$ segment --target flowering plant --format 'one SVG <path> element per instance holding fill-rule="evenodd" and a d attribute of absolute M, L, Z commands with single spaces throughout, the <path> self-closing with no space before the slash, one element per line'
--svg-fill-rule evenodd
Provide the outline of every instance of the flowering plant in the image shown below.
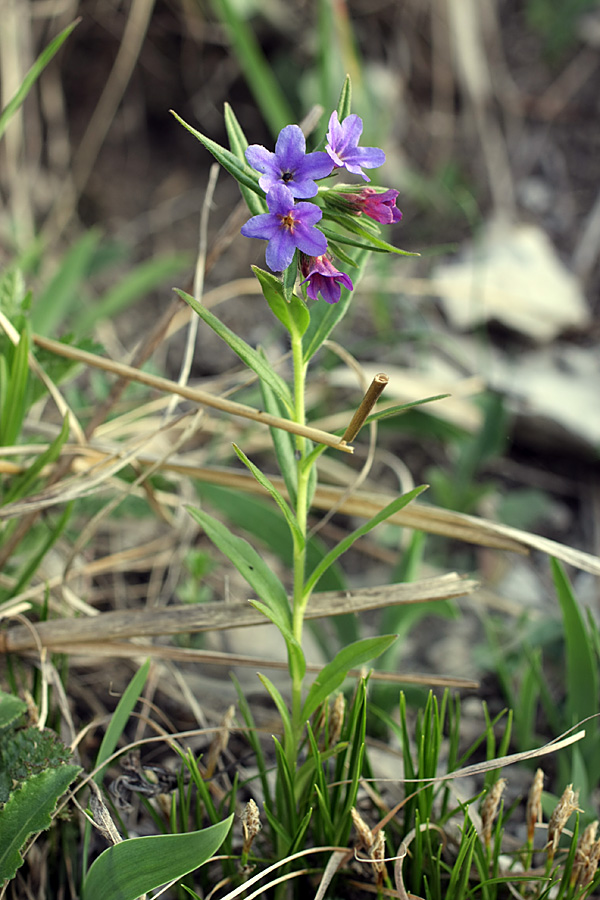
<path fill-rule="evenodd" d="M 178 118 L 236 180 L 252 215 L 240 230 L 243 236 L 267 241 L 266 260 L 269 271 L 253 266 L 267 304 L 289 334 L 293 367 L 293 385 L 289 385 L 262 355 L 227 328 L 195 298 L 179 290 L 180 296 L 240 357 L 260 379 L 264 411 L 255 415 L 272 425 L 273 445 L 283 480 L 279 482 L 262 471 L 234 444 L 236 455 L 275 502 L 290 533 L 293 550 L 290 598 L 286 586 L 248 542 L 233 534 L 204 509 L 190 508 L 191 514 L 243 575 L 257 596 L 251 602 L 277 626 L 286 644 L 291 685 L 291 709 L 268 678 L 259 675 L 283 719 L 283 744 L 277 749 L 279 804 L 299 805 L 292 818 L 308 813 L 307 801 L 298 801 L 299 754 L 306 741 L 306 723 L 342 683 L 351 668 L 361 666 L 383 653 L 396 637 L 392 635 L 363 639 L 346 646 L 324 667 L 310 688 L 305 688 L 306 662 L 302 645 L 303 625 L 311 595 L 322 577 L 353 542 L 406 505 L 425 488 L 419 487 L 399 497 L 315 562 L 309 553 L 308 515 L 316 486 L 318 457 L 329 447 L 351 454 L 353 441 L 388 379 L 384 375 L 368 393 L 348 428 L 333 436 L 310 427 L 306 420 L 306 377 L 310 362 L 346 311 L 370 251 L 409 255 L 381 238 L 379 224 L 397 223 L 401 215 L 394 205 L 399 192 L 337 183 L 337 175 L 343 169 L 368 181 L 363 169 L 374 169 L 386 161 L 383 149 L 359 146 L 363 122 L 350 112 L 351 87 L 347 78 L 337 109 L 331 115 L 323 149 L 306 153 L 306 140 L 299 126 L 290 124 L 281 130 L 273 152 L 259 145 L 249 145 L 232 110 L 227 106 L 224 115 L 231 148 L 225 149 Z M 284 855 L 291 847 L 275 828 L 278 851 Z M 357 782 L 347 787 L 346 814 L 356 795 Z"/>

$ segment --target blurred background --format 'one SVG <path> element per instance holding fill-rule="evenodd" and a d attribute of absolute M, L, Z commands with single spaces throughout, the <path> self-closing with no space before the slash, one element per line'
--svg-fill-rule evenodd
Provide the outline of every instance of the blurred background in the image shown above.
<path fill-rule="evenodd" d="M 600 6 L 596 0 L 218 0 L 0 0 L 0 74 L 3 106 L 11 98 L 38 54 L 58 32 L 77 17 L 80 21 L 13 119 L 0 150 L 0 262 L 17 262 L 32 289 L 32 326 L 50 337 L 90 334 L 113 359 L 132 360 L 140 339 L 171 306 L 173 285 L 190 289 L 212 156 L 169 115 L 171 109 L 214 141 L 227 144 L 222 105 L 230 102 L 250 142 L 272 146 L 280 128 L 323 107 L 311 141 L 319 143 L 347 72 L 353 79 L 353 110 L 364 119 L 364 144 L 384 147 L 388 159 L 373 181 L 398 190 L 403 219 L 385 237 L 420 258 L 375 258 L 337 338 L 370 371 L 390 373 L 389 400 L 405 402 L 447 391 L 447 402 L 381 425 L 382 456 L 375 461 L 370 483 L 385 485 L 391 467 L 404 488 L 426 479 L 431 502 L 540 532 L 591 552 L 600 552 L 598 465 L 600 430 L 599 282 L 600 278 Z M 208 212 L 207 292 L 249 275 L 249 265 L 264 261 L 264 245 L 238 238 L 245 217 L 234 180 L 221 171 Z M 260 297 L 237 284 L 218 313 L 247 340 L 277 354 L 286 350 Z M 355 376 L 326 353 L 313 412 L 320 415 L 361 397 Z M 235 359 L 200 327 L 191 376 L 204 379 L 226 374 Z M 180 328 L 152 356 L 154 371 L 177 378 L 186 338 Z M 454 567 L 485 567 L 487 561 L 452 549 Z M 99 384 L 93 372 L 82 398 L 93 406 Z M 534 590 L 526 578 L 515 599 Z"/>

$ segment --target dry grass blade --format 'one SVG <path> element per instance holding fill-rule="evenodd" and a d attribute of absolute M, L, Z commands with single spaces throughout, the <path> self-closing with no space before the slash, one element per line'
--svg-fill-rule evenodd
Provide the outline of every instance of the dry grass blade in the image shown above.
<path fill-rule="evenodd" d="M 346 444 L 342 444 L 339 437 L 309 426 L 303 426 L 287 419 L 275 416 L 234 401 L 227 400 L 196 388 L 191 388 L 162 377 L 154 376 L 122 363 L 84 351 L 38 335 L 33 335 L 33 341 L 39 346 L 58 355 L 71 359 L 91 367 L 100 369 L 129 380 L 143 384 L 154 389 L 183 397 L 201 405 L 220 410 L 231 415 L 238 416 L 308 438 L 314 441 L 348 453 L 353 453 L 353 446 Z"/>
<path fill-rule="evenodd" d="M 19 627 L 0 634 L 0 652 L 16 652 L 33 649 L 39 640 L 41 646 L 52 647 L 59 643 L 73 648 L 78 644 L 146 636 L 163 635 L 229 629 L 235 623 L 236 628 L 268 623 L 266 618 L 247 603 L 232 603 L 218 602 L 191 606 L 170 607 L 163 610 L 120 611 L 103 613 L 87 619 L 62 619 L 40 623 L 35 626 L 35 635 L 27 628 Z M 477 582 L 466 580 L 453 573 L 407 584 L 389 585 L 365 589 L 354 592 L 334 591 L 314 593 L 306 613 L 307 619 L 357 612 L 393 605 L 407 604 L 459 597 L 472 592 L 478 586 Z"/>

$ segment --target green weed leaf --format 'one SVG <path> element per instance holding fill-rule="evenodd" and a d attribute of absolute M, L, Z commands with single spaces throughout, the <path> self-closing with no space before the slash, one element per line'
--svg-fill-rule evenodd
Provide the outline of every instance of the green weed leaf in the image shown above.
<path fill-rule="evenodd" d="M 180 878 L 203 865 L 215 854 L 225 839 L 233 821 L 233 814 L 224 821 L 199 831 L 177 834 L 155 835 L 126 840 L 107 849 L 94 861 L 85 878 L 82 890 L 82 900 L 134 900 L 149 891 L 167 882 Z"/>
<path fill-rule="evenodd" d="M 56 768 L 49 768 L 28 777 L 17 790 L 13 791 L 5 804 L 0 810 L 0 884 L 12 877 L 23 862 L 20 851 L 30 834 L 48 829 L 52 823 L 52 816 L 58 801 L 81 770 L 77 765 L 62 765 Z"/>

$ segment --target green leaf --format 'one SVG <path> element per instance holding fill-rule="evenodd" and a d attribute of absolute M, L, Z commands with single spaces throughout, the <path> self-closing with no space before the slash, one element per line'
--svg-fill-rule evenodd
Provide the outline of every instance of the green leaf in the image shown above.
<path fill-rule="evenodd" d="M 82 308 L 74 321 L 74 329 L 81 333 L 87 333 L 97 321 L 113 317 L 177 274 L 185 270 L 190 265 L 191 257 L 185 254 L 157 256 L 144 262 L 120 278 L 115 286 L 92 304 Z"/>
<path fill-rule="evenodd" d="M 17 442 L 27 408 L 25 400 L 29 377 L 29 350 L 30 344 L 29 337 L 26 327 L 21 331 L 19 343 L 14 347 L 10 347 L 7 355 L 9 362 L 0 371 L 0 379 L 3 383 L 0 392 L 3 401 L 0 417 L 0 444 L 8 446 Z"/>
<path fill-rule="evenodd" d="M 29 777 L 18 789 L 14 791 L 0 811 L 0 884 L 12 877 L 23 862 L 20 851 L 30 834 L 48 829 L 52 823 L 52 816 L 58 801 L 81 770 L 77 765 L 62 765 L 57 768 L 48 768 Z"/>
<path fill-rule="evenodd" d="M 254 548 L 244 539 L 235 535 L 223 524 L 203 510 L 188 506 L 189 513 L 204 530 L 209 538 L 233 564 L 260 598 L 290 630 L 292 623 L 292 617 L 286 592 L 281 582 Z"/>
<path fill-rule="evenodd" d="M 27 704 L 19 698 L 11 694 L 0 691 L 0 729 L 5 728 L 11 724 L 23 714 L 27 711 Z"/>
<path fill-rule="evenodd" d="M 0 115 L 0 137 L 2 136 L 11 118 L 24 101 L 31 88 L 42 72 L 80 21 L 77 19 L 60 32 L 48 45 L 38 57 L 22 82 L 16 93 L 6 106 Z"/>
<path fill-rule="evenodd" d="M 342 684 L 350 669 L 361 666 L 367 662 L 377 657 L 390 647 L 396 639 L 397 635 L 387 635 L 378 637 L 359 640 L 340 650 L 331 662 L 322 669 L 309 691 L 304 704 L 302 713 L 303 720 L 308 719 L 323 702 Z"/>
<path fill-rule="evenodd" d="M 598 712 L 598 673 L 595 661 L 592 642 L 589 636 L 578 604 L 562 566 L 556 559 L 551 559 L 552 574 L 562 613 L 566 646 L 566 679 L 567 701 L 569 719 L 573 721 Z"/>
<path fill-rule="evenodd" d="M 300 337 L 304 334 L 310 322 L 310 313 L 301 298 L 292 295 L 289 304 L 284 298 L 284 288 L 280 280 L 270 273 L 263 270 L 256 266 L 251 267 L 259 282 L 265 298 L 274 314 L 284 326 L 291 335 L 295 334 Z"/>
<path fill-rule="evenodd" d="M 40 454 L 23 474 L 13 479 L 10 484 L 10 488 L 2 498 L 2 505 L 24 497 L 28 492 L 45 466 L 52 464 L 59 458 L 62 447 L 68 438 L 69 432 L 69 423 L 68 416 L 65 416 L 61 430 L 56 437 L 44 452 Z"/>
<path fill-rule="evenodd" d="M 329 565 L 350 548 L 355 541 L 369 532 L 392 515 L 402 509 L 426 489 L 428 485 L 422 485 L 397 498 L 380 511 L 372 518 L 341 541 L 337 546 L 333 548 L 314 570 L 306 582 L 304 590 L 304 596 L 310 594 L 316 584 Z"/>
<path fill-rule="evenodd" d="M 249 165 L 241 163 L 235 154 L 205 136 L 190 126 L 171 109 L 172 115 L 194 136 L 195 136 L 223 167 L 234 177 L 238 184 L 243 185 L 264 199 L 265 194 L 258 184 L 258 175 Z"/>
<path fill-rule="evenodd" d="M 284 745 L 290 752 L 294 747 L 294 737 L 291 719 L 285 702 L 280 692 L 267 676 L 258 673 L 258 677 L 261 682 L 269 694 L 276 707 L 282 722 L 284 737 Z"/>
<path fill-rule="evenodd" d="M 243 165 L 245 163 L 245 151 L 248 146 L 248 142 L 244 133 L 230 105 L 225 102 L 224 109 L 224 117 L 231 150 Z M 249 209 L 253 215 L 258 215 L 266 213 L 268 209 L 265 199 L 244 185 L 239 183 L 240 190 Z"/>
<path fill-rule="evenodd" d="M 235 452 L 240 459 L 247 467 L 254 476 L 257 481 L 264 487 L 276 502 L 283 514 L 293 537 L 294 543 L 300 550 L 304 549 L 305 543 L 304 537 L 299 527 L 295 516 L 288 504 L 281 494 L 267 477 L 261 471 L 256 465 L 252 463 L 239 447 L 234 442 L 233 447 Z"/>
<path fill-rule="evenodd" d="M 226 326 L 213 314 L 193 297 L 180 289 L 176 289 L 176 292 L 200 317 L 240 358 L 251 369 L 263 380 L 267 383 L 283 402 L 289 414 L 293 412 L 293 405 L 289 389 L 285 381 L 278 375 L 274 371 L 261 354 L 245 342 Z"/>
<path fill-rule="evenodd" d="M 325 210 L 323 219 L 334 222 L 350 232 L 362 238 L 363 241 L 356 240 L 331 229 L 319 222 L 319 229 L 328 239 L 353 246 L 359 247 L 377 252 L 388 252 L 403 256 L 416 257 L 421 255 L 416 252 L 405 251 L 387 242 L 357 223 L 356 218 L 342 214 L 334 214 L 329 210 Z"/>
<path fill-rule="evenodd" d="M 351 112 L 352 88 L 350 76 L 346 75 L 340 95 L 337 108 L 338 115 L 338 119 L 341 123 Z"/>
<path fill-rule="evenodd" d="M 297 466 L 295 456 L 295 436 L 289 432 L 279 428 L 270 427 L 271 437 L 275 451 L 279 468 L 282 474 L 291 503 L 295 507 L 297 494 Z M 281 417 L 283 413 L 282 407 L 276 395 L 266 383 L 261 380 L 260 387 L 263 404 L 266 411 L 270 414 Z"/>
<path fill-rule="evenodd" d="M 133 900 L 161 885 L 180 878 L 206 863 L 217 851 L 225 839 L 233 821 L 233 814 L 224 821 L 199 831 L 178 834 L 154 835 L 126 840 L 107 849 L 94 861 L 85 878 L 82 889 L 82 900 Z"/>

